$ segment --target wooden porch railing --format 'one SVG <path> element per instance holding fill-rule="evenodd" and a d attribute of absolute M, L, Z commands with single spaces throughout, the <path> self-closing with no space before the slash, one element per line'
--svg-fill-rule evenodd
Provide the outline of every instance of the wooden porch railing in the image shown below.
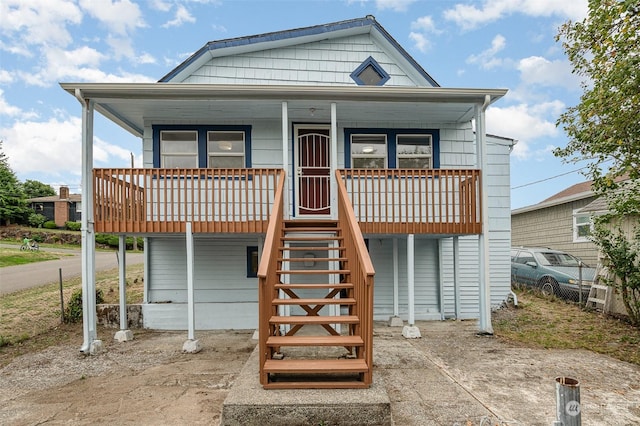
<path fill-rule="evenodd" d="M 368 372 L 364 373 L 364 383 L 372 384 L 373 356 L 373 307 L 374 279 L 375 271 L 367 248 L 344 183 L 339 177 L 340 171 L 337 171 L 338 224 L 343 230 L 345 253 L 349 260 L 350 276 L 345 278 L 354 284 L 354 297 L 356 301 L 352 315 L 356 315 L 360 321 L 354 334 L 362 336 L 364 343 L 362 354 L 357 355 L 364 358 L 369 368 Z"/>
<path fill-rule="evenodd" d="M 392 234 L 396 233 L 433 234 L 480 234 L 482 229 L 480 183 L 481 176 L 480 170 L 470 169 L 344 169 L 337 172 L 338 180 L 343 182 L 352 204 L 358 222 L 363 233 L 375 233 Z"/>
<path fill-rule="evenodd" d="M 100 232 L 126 233 L 185 232 L 185 222 L 193 223 L 193 232 L 235 232 L 261 233 L 266 232 L 276 190 L 284 177 L 281 169 L 164 169 L 146 168 L 142 169 L 118 168 L 114 169 L 94 169 L 94 213 L 95 231 Z"/>

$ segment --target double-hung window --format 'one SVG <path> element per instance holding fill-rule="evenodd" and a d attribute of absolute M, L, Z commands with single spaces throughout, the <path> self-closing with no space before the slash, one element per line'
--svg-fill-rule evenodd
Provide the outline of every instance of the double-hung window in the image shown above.
<path fill-rule="evenodd" d="M 432 161 L 432 135 L 397 135 L 397 162 L 398 168 L 421 169 L 428 169 L 433 168 Z"/>
<path fill-rule="evenodd" d="M 592 221 L 590 213 L 579 212 L 579 210 L 575 210 L 573 216 L 573 231 L 574 229 L 573 238 L 573 242 L 590 242 L 591 229 Z"/>
<path fill-rule="evenodd" d="M 427 129 L 357 129 L 345 129 L 345 167 L 374 169 L 387 168 L 424 169 L 439 168 L 439 131 Z"/>
<path fill-rule="evenodd" d="M 386 135 L 378 135 L 374 134 L 368 135 L 359 135 L 355 134 L 351 136 L 351 155 L 353 168 L 363 168 L 367 169 L 374 168 L 387 168 L 387 152 Z"/>
<path fill-rule="evenodd" d="M 153 127 L 154 155 L 153 161 L 154 167 L 169 168 L 240 168 L 251 167 L 251 126 L 234 126 L 230 125 L 218 126 L 172 125 L 158 125 Z"/>
<path fill-rule="evenodd" d="M 160 156 L 161 162 L 160 167 L 167 168 L 198 168 L 198 136 L 196 131 L 178 130 L 165 130 L 160 132 L 160 148 L 161 152 Z"/>
<path fill-rule="evenodd" d="M 245 167 L 245 157 L 244 153 L 245 147 L 245 141 L 244 132 L 238 131 L 234 132 L 228 131 L 208 131 L 207 134 L 208 167 L 213 168 L 241 168 Z"/>

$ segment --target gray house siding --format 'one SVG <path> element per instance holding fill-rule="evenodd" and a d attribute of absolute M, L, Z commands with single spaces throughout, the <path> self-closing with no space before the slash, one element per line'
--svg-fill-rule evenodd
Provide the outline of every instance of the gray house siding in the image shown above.
<path fill-rule="evenodd" d="M 588 197 L 583 199 L 511 215 L 512 246 L 533 246 L 546 247 L 566 251 L 579 257 L 586 263 L 594 267 L 597 263 L 597 247 L 591 242 L 573 242 L 573 212 L 585 206 L 596 198 Z"/>
<path fill-rule="evenodd" d="M 303 84 L 328 85 L 356 85 L 355 81 L 349 75 L 367 59 L 372 56 L 390 77 L 385 86 L 412 86 L 416 85 L 386 52 L 367 34 L 362 34 L 330 40 L 326 40 L 293 46 L 215 58 L 201 67 L 184 80 L 185 83 L 286 85 Z"/>

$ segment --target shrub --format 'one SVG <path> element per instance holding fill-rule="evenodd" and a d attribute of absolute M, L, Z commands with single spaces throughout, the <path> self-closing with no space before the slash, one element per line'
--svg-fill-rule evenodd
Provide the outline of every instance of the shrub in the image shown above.
<path fill-rule="evenodd" d="M 45 237 L 43 234 L 39 233 L 33 233 L 31 237 L 33 240 L 39 243 L 43 243 L 45 241 Z"/>
<path fill-rule="evenodd" d="M 74 231 L 80 231 L 81 227 L 81 223 L 79 222 L 65 222 L 65 227 L 67 230 Z"/>
<path fill-rule="evenodd" d="M 55 222 L 53 221 L 46 221 L 43 225 L 44 228 L 49 229 L 57 229 L 57 226 Z"/>
<path fill-rule="evenodd" d="M 82 304 L 82 289 L 78 289 L 72 293 L 72 294 L 65 310 L 65 321 L 69 323 L 74 323 L 78 322 L 82 320 L 83 309 Z M 96 289 L 96 304 L 104 303 L 103 293 L 102 289 Z"/>
<path fill-rule="evenodd" d="M 47 222 L 47 218 L 43 215 L 38 213 L 31 213 L 28 218 L 28 222 L 31 227 L 39 228 L 42 227 L 45 222 Z"/>

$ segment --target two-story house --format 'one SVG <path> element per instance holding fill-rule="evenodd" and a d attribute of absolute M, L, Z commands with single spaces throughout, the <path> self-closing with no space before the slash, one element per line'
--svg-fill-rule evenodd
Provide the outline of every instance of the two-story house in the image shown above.
<path fill-rule="evenodd" d="M 510 291 L 509 139 L 486 136 L 484 111 L 507 92 L 503 89 L 443 88 L 408 54 L 372 16 L 358 19 L 208 43 L 155 84 L 61 83 L 62 87 L 81 102 L 83 114 L 83 247 L 86 299 L 84 352 L 96 339 L 92 239 L 95 232 L 145 236 L 145 288 L 142 308 L 145 328 L 189 330 L 190 340 L 194 329 L 242 329 L 260 327 L 261 345 L 271 348 L 268 356 L 286 343 L 281 340 L 306 325 L 319 324 L 330 334 L 371 334 L 373 320 L 400 316 L 404 321 L 478 318 L 481 332 L 491 333 L 490 307 L 502 304 Z M 95 110 L 143 140 L 144 168 L 92 169 L 93 114 Z M 356 354 L 371 363 L 371 341 L 338 340 L 331 343 L 366 348 Z M 314 343 L 328 344 L 319 337 Z"/>

